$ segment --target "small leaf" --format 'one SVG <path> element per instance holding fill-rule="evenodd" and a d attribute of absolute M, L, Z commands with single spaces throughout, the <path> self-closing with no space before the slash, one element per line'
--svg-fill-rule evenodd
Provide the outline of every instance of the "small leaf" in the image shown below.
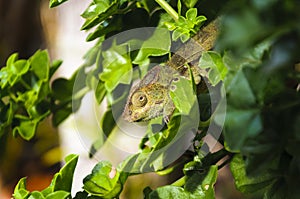
<path fill-rule="evenodd" d="M 50 8 L 56 7 L 57 6 L 69 0 L 50 0 L 49 5 Z"/>
<path fill-rule="evenodd" d="M 58 173 L 56 173 L 52 181 L 50 186 L 52 190 L 52 192 L 59 191 L 71 192 L 73 177 L 76 165 L 77 165 L 78 157 L 78 155 L 71 154 L 65 158 L 66 163 L 65 164 L 60 170 Z"/>
<path fill-rule="evenodd" d="M 99 8 L 96 3 L 96 8 L 95 8 L 91 10 L 92 12 L 85 13 L 84 16 L 91 14 L 91 16 L 90 17 L 86 19 L 85 23 L 82 25 L 81 30 L 87 30 L 99 24 L 103 21 L 108 18 L 114 13 L 118 10 L 118 5 L 117 1 L 113 1 L 109 6 L 110 7 L 103 7 L 103 10 L 101 7 L 101 3 Z M 95 10 L 96 11 L 99 13 L 97 15 L 93 15 Z"/>
<path fill-rule="evenodd" d="M 49 74 L 50 63 L 47 51 L 45 50 L 43 51 L 38 51 L 29 59 L 31 66 L 32 71 L 36 74 L 39 79 L 44 81 L 48 80 Z"/>
<path fill-rule="evenodd" d="M 102 161 L 97 164 L 93 169 L 91 174 L 85 177 L 83 181 L 84 185 L 83 187 L 85 191 L 89 193 L 94 196 L 99 196 L 102 198 L 114 198 L 118 197 L 122 189 L 122 185 L 119 180 L 120 174 L 120 172 L 116 170 L 116 169 L 112 167 L 111 163 L 110 163 L 106 161 Z"/>
<path fill-rule="evenodd" d="M 60 190 L 61 191 L 56 191 L 47 195 L 46 199 L 66 199 L 70 198 L 70 194 L 71 196 L 70 192 L 68 192 Z"/>
<path fill-rule="evenodd" d="M 204 52 L 201 57 L 199 63 L 199 67 L 205 69 L 209 68 L 208 77 L 208 78 L 212 85 L 214 86 L 220 82 L 220 81 L 225 79 L 228 70 L 227 68 L 224 64 L 221 56 L 217 53 L 212 51 L 207 51 L 209 52 Z"/>
<path fill-rule="evenodd" d="M 106 11 L 109 7 L 110 6 L 109 1 L 110 0 L 103 0 L 99 1 L 93 1 L 88 7 L 82 14 L 81 16 L 85 18 L 91 18 L 97 16 L 102 13 Z"/>
<path fill-rule="evenodd" d="M 95 96 L 98 104 L 100 104 L 103 100 L 106 94 L 106 91 L 104 82 L 100 81 L 99 81 L 95 90 Z"/>
<path fill-rule="evenodd" d="M 182 0 L 184 4 L 185 4 L 187 8 L 193 8 L 198 1 L 199 0 Z"/>
<path fill-rule="evenodd" d="M 45 198 L 42 193 L 37 191 L 33 191 L 30 195 L 28 199 L 45 199 Z"/>
<path fill-rule="evenodd" d="M 20 118 L 19 121 L 20 122 L 19 126 L 18 126 L 13 129 L 13 133 L 16 137 L 17 133 L 22 137 L 22 138 L 26 140 L 29 140 L 34 136 L 39 120 L 40 122 L 39 118 L 37 119 L 32 120 L 28 118 Z"/>
<path fill-rule="evenodd" d="M 189 9 L 186 13 L 186 19 L 193 21 L 197 16 L 197 9 L 196 8 L 193 8 Z"/>
<path fill-rule="evenodd" d="M 26 178 L 22 178 L 22 180 L 21 178 L 15 188 L 13 195 L 14 198 L 17 199 L 24 199 L 28 197 L 30 192 L 26 190 Z"/>
<path fill-rule="evenodd" d="M 63 61 L 61 60 L 54 60 L 51 65 L 50 67 L 49 76 L 52 77 L 56 71 L 61 65 Z"/>

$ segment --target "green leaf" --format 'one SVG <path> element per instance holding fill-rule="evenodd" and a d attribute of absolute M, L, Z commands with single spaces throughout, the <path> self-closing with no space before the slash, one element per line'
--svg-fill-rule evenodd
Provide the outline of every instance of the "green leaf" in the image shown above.
<path fill-rule="evenodd" d="M 107 91 L 106 91 L 104 82 L 100 81 L 99 81 L 95 90 L 95 96 L 98 104 L 100 104 L 103 100 L 105 96 Z"/>
<path fill-rule="evenodd" d="M 70 192 L 59 190 L 61 191 L 56 191 L 47 195 L 46 199 L 65 199 L 70 198 L 70 194 L 71 196 Z"/>
<path fill-rule="evenodd" d="M 49 5 L 50 8 L 56 7 L 57 6 L 69 0 L 50 0 Z"/>
<path fill-rule="evenodd" d="M 260 110 L 258 109 L 253 109 L 243 110 L 235 109 L 231 107 L 226 107 L 228 108 L 227 110 L 225 122 L 225 129 L 224 134 L 226 142 L 230 150 L 234 151 L 239 150 L 241 149 L 245 142 L 247 138 L 252 138 L 259 134 L 262 130 L 263 129 L 261 116 L 260 115 Z"/>
<path fill-rule="evenodd" d="M 0 137 L 6 132 L 7 128 L 11 125 L 14 115 L 15 104 L 11 102 L 10 103 L 6 105 L 0 101 L 0 113 L 2 117 L 0 119 Z"/>
<path fill-rule="evenodd" d="M 83 189 L 87 192 L 94 196 L 98 196 L 102 198 L 108 198 L 106 199 L 118 197 L 122 189 L 122 185 L 119 180 L 120 174 L 120 172 L 113 168 L 111 164 L 112 163 L 110 163 L 106 161 L 101 161 L 103 162 L 100 162 L 93 168 L 92 173 L 85 177 L 83 181 L 84 184 Z"/>
<path fill-rule="evenodd" d="M 49 186 L 52 191 L 49 194 L 56 191 L 60 191 L 71 192 L 73 177 L 76 165 L 77 165 L 78 157 L 78 155 L 70 154 L 72 155 L 68 155 L 65 159 L 66 163 L 65 164 L 60 170 L 58 173 L 56 173 L 52 181 L 50 186 Z M 58 195 L 63 194 L 65 193 L 58 193 Z"/>
<path fill-rule="evenodd" d="M 180 16 L 179 15 L 178 21 L 174 22 L 176 23 L 168 22 L 167 21 L 166 25 L 171 31 L 174 30 L 173 34 L 172 35 L 172 39 L 176 41 L 179 37 L 183 43 L 184 42 L 185 42 L 199 30 L 202 24 L 206 19 L 206 17 L 202 16 L 197 16 L 197 9 L 195 8 L 190 8 L 186 13 L 186 17 Z"/>
<path fill-rule="evenodd" d="M 50 77 L 52 77 L 56 71 L 61 65 L 63 61 L 61 60 L 54 60 L 51 64 L 49 74 Z"/>
<path fill-rule="evenodd" d="M 31 66 L 31 70 L 36 74 L 39 79 L 43 81 L 47 81 L 49 78 L 50 61 L 49 60 L 48 53 L 45 49 L 44 51 L 38 51 L 29 59 Z"/>
<path fill-rule="evenodd" d="M 221 55 L 215 52 L 211 51 L 206 51 L 208 52 L 204 52 L 201 57 L 199 63 L 199 67 L 203 69 L 209 69 L 208 74 L 208 78 L 212 85 L 214 86 L 220 82 L 220 81 L 224 80 L 227 74 L 228 70 L 226 66 L 224 64 Z"/>
<path fill-rule="evenodd" d="M 97 27 L 95 31 L 91 33 L 87 36 L 86 41 L 91 41 L 95 40 L 95 39 L 106 35 L 112 32 L 119 31 L 121 30 L 122 26 L 122 18 L 117 16 L 115 17 L 114 17 L 110 20 L 106 22 L 108 23 L 101 24 Z"/>
<path fill-rule="evenodd" d="M 97 16 L 102 13 L 106 11 L 109 7 L 110 5 L 110 1 L 108 0 L 102 0 L 98 1 L 93 1 L 88 7 L 82 14 L 81 16 L 85 18 L 89 18 Z"/>
<path fill-rule="evenodd" d="M 22 178 L 22 180 L 21 178 L 15 188 L 13 195 L 14 198 L 17 199 L 24 199 L 28 198 L 30 192 L 26 190 L 26 178 Z"/>
<path fill-rule="evenodd" d="M 18 56 L 18 54 L 12 54 L 7 61 L 7 66 L 2 68 L 0 72 L 0 76 L 1 88 L 3 89 L 8 85 L 13 86 L 18 83 L 21 79 L 22 75 L 23 75 L 29 70 L 30 64 L 25 60 L 17 60 Z"/>
<path fill-rule="evenodd" d="M 71 108 L 69 104 L 63 108 L 56 110 L 54 114 L 53 115 L 52 120 L 52 124 L 56 127 L 64 121 L 69 115 L 73 113 L 73 111 L 72 106 Z"/>
<path fill-rule="evenodd" d="M 262 189 L 268 186 L 273 180 L 274 182 L 274 177 L 271 173 L 266 172 L 263 174 L 256 177 L 251 177 L 247 176 L 246 172 L 245 163 L 241 155 L 239 154 L 240 155 L 235 155 L 230 164 L 230 168 L 233 175 L 235 184 L 238 190 L 244 193 L 253 193 Z"/>
<path fill-rule="evenodd" d="M 102 118 L 101 123 L 102 130 L 106 138 L 108 137 L 116 125 L 116 122 L 112 111 L 111 108 L 110 109 L 106 111 Z"/>
<path fill-rule="evenodd" d="M 103 21 L 108 18 L 118 10 L 118 5 L 117 1 L 112 1 L 110 4 L 104 3 L 109 1 L 97 1 L 95 5 L 95 3 L 92 3 L 88 9 L 84 12 L 82 16 L 86 18 L 86 20 L 84 24 L 82 25 L 81 30 L 87 30 L 99 24 Z"/>
<path fill-rule="evenodd" d="M 184 4 L 185 4 L 187 8 L 193 8 L 198 1 L 199 0 L 182 0 Z"/>
<path fill-rule="evenodd" d="M 52 84 L 52 91 L 55 98 L 55 99 L 59 100 L 66 101 L 70 100 L 72 97 L 74 82 L 74 80 L 72 79 L 69 80 L 64 78 L 57 78 Z"/>
<path fill-rule="evenodd" d="M 180 198 L 184 199 L 188 198 L 195 199 L 200 199 L 215 198 L 214 189 L 214 184 L 216 183 L 217 175 L 217 166 L 211 166 L 207 173 L 204 174 L 206 175 L 199 175 L 199 173 L 195 173 L 193 176 L 188 179 L 184 188 L 170 185 L 165 186 L 161 187 L 158 188 L 149 194 L 149 198 L 152 199 L 167 199 Z"/>
<path fill-rule="evenodd" d="M 19 119 L 19 126 L 17 126 L 13 129 L 13 133 L 16 137 L 17 133 L 22 137 L 22 138 L 26 140 L 30 140 L 34 135 L 38 124 L 40 120 L 40 118 L 34 119 L 34 120 L 27 118 L 23 118 L 23 117 Z"/>
<path fill-rule="evenodd" d="M 182 114 L 189 115 L 197 100 L 196 96 L 194 92 L 192 82 L 186 78 L 180 77 L 179 81 L 175 82 L 172 83 L 172 86 L 176 86 L 175 87 L 174 91 L 170 91 L 170 95 L 172 100 L 173 101 L 175 106 L 179 111 Z"/>
<path fill-rule="evenodd" d="M 186 19 L 192 21 L 197 17 L 197 9 L 196 8 L 193 8 L 189 9 L 186 13 Z"/>
<path fill-rule="evenodd" d="M 194 199 L 198 199 L 215 198 L 214 189 L 214 184 L 215 184 L 217 180 L 218 168 L 216 165 L 212 165 L 207 172 L 204 173 L 204 175 L 200 175 L 197 172 L 190 177 L 187 181 L 185 185 L 185 190 L 190 193 L 190 197 Z M 201 184 L 198 184 L 200 180 Z"/>
<path fill-rule="evenodd" d="M 112 92 L 120 83 L 127 84 L 131 83 L 132 73 L 132 65 L 130 57 L 128 54 L 128 50 L 127 45 L 120 45 L 118 46 L 114 43 L 112 47 L 106 51 L 103 52 L 103 64 L 104 66 L 103 71 L 100 75 L 100 79 L 105 82 L 105 87 L 108 92 Z"/>
<path fill-rule="evenodd" d="M 251 88 L 247 79 L 244 74 L 243 70 L 239 70 L 235 75 L 228 86 L 226 86 L 227 99 L 230 104 L 231 105 L 235 107 L 242 108 L 252 107 L 256 105 L 256 99 Z"/>
<path fill-rule="evenodd" d="M 156 28 L 154 32 L 151 37 L 144 41 L 137 55 L 133 61 L 134 64 L 143 64 L 145 60 L 146 59 L 150 56 L 160 56 L 165 55 L 169 53 L 171 46 L 170 32 L 166 29 L 160 28 Z"/>
<path fill-rule="evenodd" d="M 45 198 L 42 193 L 37 191 L 33 191 L 30 195 L 28 199 L 45 199 Z"/>
<path fill-rule="evenodd" d="M 150 199 L 175 199 L 173 198 L 180 199 L 186 199 L 190 197 L 190 195 L 186 192 L 185 192 L 183 188 L 179 187 L 174 187 L 176 186 L 167 185 L 169 186 L 165 186 L 157 188 L 154 192 L 150 193 L 149 198 Z"/>

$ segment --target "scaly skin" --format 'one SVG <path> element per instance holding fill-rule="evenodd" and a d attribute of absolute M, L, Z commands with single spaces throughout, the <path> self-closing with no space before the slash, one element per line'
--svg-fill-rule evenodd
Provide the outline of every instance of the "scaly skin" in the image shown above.
<path fill-rule="evenodd" d="M 175 108 L 169 94 L 170 86 L 174 76 L 176 76 L 176 71 L 166 65 L 157 65 L 149 71 L 144 78 L 140 81 L 138 85 L 133 87 L 130 92 L 123 114 L 124 119 L 130 122 L 142 121 L 146 121 L 161 115 L 167 116 L 171 115 Z M 146 99 L 140 99 L 140 97 L 144 97 Z"/>
<path fill-rule="evenodd" d="M 212 48 L 217 35 L 217 20 L 215 20 L 198 32 L 190 41 L 177 51 L 167 63 L 158 65 L 151 69 L 139 83 L 131 89 L 123 114 L 124 119 L 130 122 L 147 121 L 156 117 L 163 115 L 165 120 L 168 121 L 168 119 L 173 112 L 175 108 L 170 96 L 169 93 L 172 81 L 176 81 L 180 75 L 189 78 L 189 71 L 185 64 L 189 63 L 194 77 L 195 82 L 197 85 L 201 81 L 201 77 L 206 75 L 205 71 L 201 71 L 199 67 L 193 65 L 196 59 L 198 61 L 202 53 Z"/>

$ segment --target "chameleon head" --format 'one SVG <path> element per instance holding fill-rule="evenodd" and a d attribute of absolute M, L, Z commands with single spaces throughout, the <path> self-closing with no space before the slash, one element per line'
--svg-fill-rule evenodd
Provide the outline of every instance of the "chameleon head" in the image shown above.
<path fill-rule="evenodd" d="M 173 110 L 169 109 L 171 100 L 169 97 L 167 88 L 159 84 L 155 83 L 156 84 L 150 84 L 146 86 L 142 87 L 137 87 L 137 89 L 133 90 L 129 96 L 123 114 L 123 118 L 128 121 L 131 122 L 146 121 L 164 114 L 164 113 L 171 114 L 169 110 Z M 171 107 L 172 105 L 174 103 L 171 103 Z"/>
<path fill-rule="evenodd" d="M 130 95 L 128 98 L 127 103 L 124 110 L 123 114 L 123 118 L 128 121 L 131 122 L 141 121 L 145 120 L 146 116 L 147 108 L 148 97 L 146 93 L 141 90 L 138 90 Z"/>

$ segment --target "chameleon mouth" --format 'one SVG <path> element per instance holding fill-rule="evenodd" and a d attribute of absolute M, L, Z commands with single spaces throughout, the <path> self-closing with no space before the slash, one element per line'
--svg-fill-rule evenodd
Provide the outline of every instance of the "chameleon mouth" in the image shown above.
<path fill-rule="evenodd" d="M 143 120 L 141 117 L 140 119 L 134 120 L 132 121 L 135 122 L 142 122 Z"/>

